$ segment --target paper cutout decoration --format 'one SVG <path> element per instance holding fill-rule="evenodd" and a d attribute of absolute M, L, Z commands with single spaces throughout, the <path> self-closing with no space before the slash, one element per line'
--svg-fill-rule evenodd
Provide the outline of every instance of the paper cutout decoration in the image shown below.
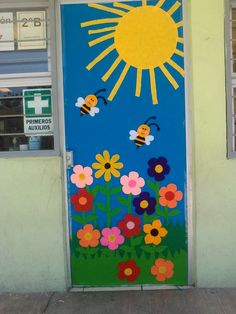
<path fill-rule="evenodd" d="M 159 0 L 156 5 L 148 5 L 146 0 L 142 0 L 141 6 L 135 7 L 134 6 L 118 2 L 113 3 L 113 8 L 109 6 L 92 3 L 87 4 L 92 8 L 114 14 L 115 18 L 108 18 L 93 20 L 81 23 L 81 27 L 93 27 L 88 30 L 89 35 L 107 33 L 88 42 L 89 46 L 91 47 L 99 44 L 108 41 L 107 47 L 92 61 L 86 66 L 87 70 L 91 70 L 94 66 L 115 50 L 119 54 L 101 80 L 106 82 L 117 68 L 119 64 L 123 61 L 125 65 L 108 98 L 111 102 L 116 95 L 127 74 L 132 67 L 136 68 L 136 89 L 135 94 L 138 98 L 141 93 L 143 71 L 149 71 L 151 95 L 153 104 L 158 104 L 155 70 L 159 68 L 170 83 L 177 90 L 179 85 L 171 73 L 173 69 L 178 72 L 181 76 L 184 76 L 184 69 L 173 60 L 174 54 L 184 58 L 183 46 L 180 50 L 176 45 L 183 44 L 184 40 L 179 31 L 183 25 L 183 21 L 174 21 L 173 14 L 181 7 L 181 3 L 177 1 L 167 11 L 162 7 L 166 0 Z M 105 27 L 97 29 L 97 26 L 105 24 Z M 112 39 L 112 43 L 108 42 Z"/>
<path fill-rule="evenodd" d="M 107 101 L 106 101 L 105 97 L 101 96 L 96 96 L 100 93 L 106 91 L 106 89 L 100 89 L 102 90 L 98 90 L 95 94 L 90 94 L 85 97 L 85 99 L 81 97 L 78 98 L 76 103 L 75 106 L 80 108 L 81 116 L 88 114 L 92 117 L 96 116 L 94 115 L 100 112 L 100 110 L 97 106 L 99 98 L 100 99 L 102 99 L 104 103 L 104 105 L 107 105 Z"/>
<path fill-rule="evenodd" d="M 129 133 L 130 135 L 129 139 L 134 141 L 137 147 L 138 148 L 144 145 L 145 144 L 149 146 L 154 139 L 154 135 L 150 135 L 151 128 L 149 127 L 154 126 L 155 126 L 158 132 L 159 130 L 160 132 L 160 127 L 155 123 L 148 124 L 149 121 L 157 118 L 155 116 L 151 116 L 153 117 L 148 118 L 144 123 L 138 127 L 137 131 L 133 130 L 132 129 Z"/>

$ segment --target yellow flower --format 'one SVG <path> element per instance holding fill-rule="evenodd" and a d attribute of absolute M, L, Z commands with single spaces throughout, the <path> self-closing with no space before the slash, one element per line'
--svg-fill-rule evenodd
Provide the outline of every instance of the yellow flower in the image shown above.
<path fill-rule="evenodd" d="M 151 223 L 153 224 L 146 224 L 143 226 L 143 230 L 146 234 L 145 238 L 144 239 L 146 244 L 152 244 L 157 245 L 161 243 L 162 237 L 164 237 L 166 236 L 168 232 L 167 231 L 163 226 L 162 228 L 162 224 L 160 220 L 155 220 Z"/>
<path fill-rule="evenodd" d="M 123 163 L 117 161 L 121 158 L 120 157 L 117 153 L 111 157 L 108 151 L 104 150 L 103 155 L 99 154 L 96 155 L 96 159 L 98 162 L 93 163 L 92 166 L 94 169 L 98 169 L 95 174 L 95 178 L 99 178 L 104 175 L 104 180 L 108 183 L 111 179 L 111 174 L 115 177 L 120 177 L 120 172 L 116 169 L 122 169 L 123 167 Z"/>

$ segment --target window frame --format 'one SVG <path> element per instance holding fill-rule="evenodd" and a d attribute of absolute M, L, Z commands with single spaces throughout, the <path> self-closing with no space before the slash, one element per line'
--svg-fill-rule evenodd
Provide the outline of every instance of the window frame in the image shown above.
<path fill-rule="evenodd" d="M 54 149 L 48 150 L 8 151 L 0 151 L 0 158 L 29 157 L 60 156 L 59 123 L 59 113 L 58 106 L 59 108 L 57 89 L 58 84 L 57 79 L 57 64 L 56 41 L 56 22 L 54 7 L 54 0 L 43 0 L 39 1 L 25 0 L 20 1 L 12 0 L 8 0 L 8 4 L 4 0 L 0 0 L 0 10 L 23 9 L 36 9 L 45 8 L 48 12 L 50 41 L 50 59 L 49 68 L 51 72 L 37 72 L 5 74 L 0 74 L 0 87 L 21 87 L 28 86 L 32 87 L 43 86 L 51 86 L 52 90 L 53 118 L 54 132 L 53 130 L 54 144 Z"/>
<path fill-rule="evenodd" d="M 234 95 L 234 88 L 236 91 L 236 71 L 235 74 L 232 70 L 233 68 L 232 39 L 232 21 L 231 23 L 232 15 L 231 17 L 232 8 L 236 8 L 236 0 L 226 0 L 225 3 L 225 54 L 226 76 L 226 110 L 227 116 L 226 114 L 227 124 L 227 158 L 230 159 L 236 158 L 236 132 L 234 132 L 233 115 L 234 114 L 233 109 L 235 96 Z"/>

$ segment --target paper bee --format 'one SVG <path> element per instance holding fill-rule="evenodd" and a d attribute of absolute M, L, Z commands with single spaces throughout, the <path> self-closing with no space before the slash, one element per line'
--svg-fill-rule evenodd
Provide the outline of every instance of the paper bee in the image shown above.
<path fill-rule="evenodd" d="M 132 129 L 129 133 L 130 135 L 129 139 L 134 141 L 137 147 L 138 148 L 144 145 L 145 144 L 149 146 L 154 139 L 154 135 L 150 135 L 151 127 L 154 126 L 156 127 L 157 131 L 160 131 L 160 127 L 156 123 L 152 123 L 148 124 L 149 121 L 156 119 L 156 118 L 157 117 L 153 116 L 149 118 L 144 122 L 144 123 L 137 128 L 137 131 L 133 130 Z"/>
<path fill-rule="evenodd" d="M 81 97 L 78 98 L 76 103 L 75 106 L 80 108 L 81 117 L 87 114 L 88 114 L 93 117 L 95 116 L 95 114 L 99 113 L 100 109 L 97 107 L 96 107 L 98 103 L 98 100 L 101 99 L 103 100 L 104 105 L 107 105 L 107 100 L 102 96 L 97 96 L 99 93 L 104 92 L 107 90 L 105 89 L 100 89 L 102 90 L 98 90 L 95 94 L 91 94 L 86 96 L 85 99 Z"/>

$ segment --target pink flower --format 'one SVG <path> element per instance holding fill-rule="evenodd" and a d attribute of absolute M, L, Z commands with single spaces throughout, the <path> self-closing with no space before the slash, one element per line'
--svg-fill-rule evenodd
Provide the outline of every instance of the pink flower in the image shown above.
<path fill-rule="evenodd" d="M 125 194 L 139 195 L 141 192 L 141 186 L 142 188 L 145 184 L 144 178 L 138 176 L 140 175 L 137 172 L 133 171 L 128 173 L 130 174 L 127 176 L 125 175 L 120 178 L 120 183 L 123 185 L 122 190 Z"/>
<path fill-rule="evenodd" d="M 71 182 L 75 184 L 78 188 L 83 188 L 87 185 L 91 185 L 93 183 L 93 179 L 92 174 L 93 172 L 91 168 L 89 167 L 84 167 L 80 165 L 77 165 L 73 168 L 74 174 L 71 175 Z"/>
<path fill-rule="evenodd" d="M 121 232 L 119 228 L 115 227 L 111 227 L 113 228 L 105 228 L 102 230 L 102 234 L 103 236 L 100 240 L 100 242 L 102 246 L 106 246 L 111 250 L 116 250 L 120 244 L 123 244 L 125 239 L 120 233 Z"/>

